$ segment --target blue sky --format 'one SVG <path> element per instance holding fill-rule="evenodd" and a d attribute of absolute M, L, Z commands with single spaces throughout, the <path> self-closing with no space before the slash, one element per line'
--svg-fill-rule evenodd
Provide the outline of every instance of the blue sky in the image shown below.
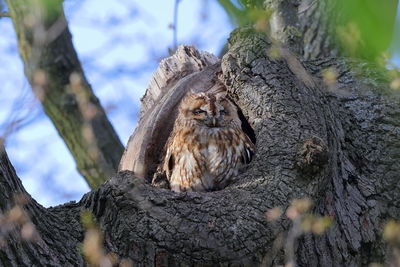
<path fill-rule="evenodd" d="M 174 0 L 150 0 L 142 1 L 120 0 L 109 1 L 101 0 L 65 0 L 64 5 L 75 47 L 78 52 L 87 77 L 121 139 L 125 145 L 135 127 L 138 116 L 139 100 L 146 88 L 152 73 L 156 68 L 160 59 L 167 56 L 168 50 L 173 44 L 172 31 L 169 26 L 173 23 Z M 15 119 L 24 118 L 25 126 L 7 136 L 6 148 L 13 164 L 26 189 L 38 202 L 45 206 L 57 205 L 70 200 L 79 200 L 89 188 L 76 170 L 74 162 L 68 150 L 32 93 L 23 73 L 23 66 L 18 54 L 15 34 L 9 19 L 3 17 L 0 21 L 0 53 L 4 67 L 0 68 L 0 79 L 2 83 L 0 90 L 0 135 L 4 135 L 5 130 L 4 126 Z M 178 44 L 193 44 L 199 49 L 218 54 L 232 30 L 229 20 L 224 12 L 214 0 L 181 0 L 179 7 L 178 28 Z M 395 60 L 400 61 L 398 53 Z"/>

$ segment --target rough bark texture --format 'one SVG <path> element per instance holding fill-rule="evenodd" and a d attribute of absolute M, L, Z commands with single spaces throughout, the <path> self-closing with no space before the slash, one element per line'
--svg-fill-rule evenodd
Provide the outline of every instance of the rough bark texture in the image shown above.
<path fill-rule="evenodd" d="M 76 162 L 78 170 L 86 180 L 91 188 L 96 188 L 116 172 L 123 150 L 123 146 L 107 117 L 104 110 L 85 77 L 80 63 L 73 46 L 70 33 L 63 12 L 61 1 L 44 1 L 6 0 L 17 35 L 20 55 L 24 63 L 25 72 L 34 92 L 38 97 L 42 104 L 45 112 L 52 121 L 60 135 L 70 150 Z"/>
<path fill-rule="evenodd" d="M 298 266 L 364 266 L 371 262 L 385 262 L 386 252 L 380 232 L 382 222 L 389 218 L 400 219 L 400 182 L 398 178 L 400 149 L 397 143 L 400 137 L 399 96 L 389 90 L 387 84 L 375 67 L 359 62 L 334 59 L 325 59 L 301 62 L 286 49 L 281 49 L 279 58 L 268 58 L 271 43 L 266 37 L 249 29 L 234 31 L 231 37 L 229 50 L 222 60 L 222 78 L 228 87 L 230 95 L 241 109 L 255 133 L 257 150 L 254 159 L 246 171 L 224 190 L 206 193 L 177 193 L 151 186 L 143 179 L 138 179 L 129 171 L 121 172 L 100 188 L 85 195 L 81 201 L 45 210 L 32 200 L 27 207 L 44 242 L 36 244 L 24 244 L 27 253 L 21 257 L 17 249 L 22 243 L 16 238 L 9 239 L 9 247 L 0 249 L 0 257 L 4 265 L 19 266 L 55 264 L 79 266 L 84 264 L 82 258 L 75 247 L 84 237 L 78 222 L 79 212 L 84 209 L 92 211 L 104 232 L 105 248 L 123 258 L 127 257 L 133 260 L 135 266 L 257 266 L 264 262 L 275 265 L 284 263 L 283 251 L 273 246 L 291 226 L 291 221 L 284 217 L 272 222 L 266 220 L 264 212 L 274 207 L 287 208 L 292 199 L 306 197 L 314 199 L 313 213 L 330 216 L 336 224 L 321 235 L 305 234 L 297 241 L 296 260 Z M 1 203 L 4 211 L 13 191 L 23 190 L 6 156 L 2 153 L 0 169 L 0 190 L 6 194 Z M 320 72 L 327 67 L 335 67 L 338 72 L 337 86 L 330 87 L 321 82 Z"/>
<path fill-rule="evenodd" d="M 315 212 L 333 217 L 336 225 L 322 236 L 307 235 L 299 242 L 298 255 L 298 264 L 302 266 L 361 266 L 373 261 L 382 261 L 384 248 L 380 246 L 379 227 L 388 216 L 398 217 L 398 204 L 392 204 L 391 197 L 385 197 L 384 191 L 389 190 L 391 194 L 398 194 L 399 182 L 378 171 L 384 165 L 390 168 L 396 161 L 386 164 L 386 155 L 391 155 L 390 159 L 397 158 L 396 137 L 392 136 L 396 132 L 392 127 L 396 127 L 393 123 L 397 118 L 389 115 L 386 108 L 398 106 L 398 98 L 384 96 L 387 85 L 381 84 L 374 88 L 373 84 L 366 84 L 367 80 L 356 81 L 347 67 L 337 60 L 325 60 L 307 63 L 304 65 L 319 66 L 318 71 L 326 67 L 334 67 L 339 70 L 339 87 L 332 91 L 319 82 L 316 87 L 310 86 L 303 71 L 286 60 L 270 61 L 262 57 L 266 41 L 261 38 L 256 41 L 251 33 L 243 40 L 243 33 L 231 49 L 236 52 L 226 56 L 224 61 L 230 64 L 222 68 L 227 75 L 227 82 L 232 84 L 231 91 L 244 111 L 257 134 L 257 140 L 264 140 L 258 146 L 257 154 L 262 160 L 257 168 L 259 172 L 271 174 L 274 180 L 270 184 L 276 191 L 272 192 L 279 200 L 308 195 L 317 203 Z M 317 175 L 305 177 L 298 173 L 293 162 L 300 145 L 307 139 L 314 136 L 319 137 L 328 146 L 329 162 Z M 378 188 L 376 179 L 385 179 L 386 189 Z M 235 55 L 244 53 L 250 44 L 254 48 L 243 58 Z M 394 210 L 388 214 L 382 207 L 389 207 Z M 246 75 L 236 75 L 244 70 Z M 388 118 L 391 126 L 387 128 Z M 369 78 L 375 77 L 368 72 Z M 310 73 L 316 72 L 310 68 Z M 383 119 L 386 123 L 379 123 Z"/>

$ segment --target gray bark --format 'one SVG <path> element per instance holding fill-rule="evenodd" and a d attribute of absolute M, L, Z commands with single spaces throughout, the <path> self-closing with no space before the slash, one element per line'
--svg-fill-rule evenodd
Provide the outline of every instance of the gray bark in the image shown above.
<path fill-rule="evenodd" d="M 271 43 L 267 37 L 248 29 L 234 31 L 230 39 L 230 49 L 221 62 L 222 78 L 231 96 L 240 108 L 256 136 L 256 153 L 246 172 L 240 175 L 233 183 L 223 190 L 205 193 L 177 193 L 151 186 L 145 179 L 135 177 L 133 172 L 123 171 L 99 188 L 85 195 L 80 202 L 44 209 L 32 199 L 25 210 L 31 215 L 41 237 L 40 242 L 26 244 L 14 237 L 9 240 L 9 247 L 0 248 L 0 258 L 3 265 L 16 266 L 43 265 L 81 266 L 85 263 L 75 247 L 83 240 L 83 231 L 78 221 L 81 210 L 90 210 L 96 217 L 104 233 L 104 245 L 107 251 L 116 253 L 120 258 L 131 258 L 135 266 L 257 266 L 266 262 L 270 265 L 284 264 L 284 251 L 277 245 L 291 227 L 291 221 L 284 216 L 275 221 L 266 221 L 265 212 L 274 207 L 287 208 L 293 199 L 308 197 L 316 203 L 312 211 L 316 214 L 332 216 L 335 225 L 321 235 L 306 234 L 301 236 L 295 247 L 297 266 L 364 266 L 371 262 L 384 262 L 388 255 L 380 233 L 382 223 L 389 218 L 400 219 L 399 182 L 398 178 L 400 149 L 397 143 L 400 137 L 399 96 L 388 89 L 387 82 L 376 67 L 360 62 L 341 59 L 322 59 L 311 61 L 301 61 L 286 49 L 280 49 L 280 58 L 268 58 Z M 1 157 L 0 177 L 2 212 L 6 209 L 13 191 L 24 191 L 4 152 Z M 329 67 L 335 67 L 338 72 L 337 86 L 329 87 L 322 82 L 320 72 Z M 24 252 L 17 251 L 23 245 Z"/>

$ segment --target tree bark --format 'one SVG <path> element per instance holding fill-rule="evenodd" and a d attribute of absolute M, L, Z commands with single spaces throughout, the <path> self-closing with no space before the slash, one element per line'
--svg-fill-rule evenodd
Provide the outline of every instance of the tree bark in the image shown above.
<path fill-rule="evenodd" d="M 98 99 L 94 94 L 89 83 L 86 79 L 72 42 L 71 37 L 64 14 L 61 1 L 45 1 L 6 0 L 18 39 L 19 51 L 24 64 L 26 76 L 31 85 L 34 92 L 42 104 L 45 112 L 50 118 L 75 159 L 78 169 L 91 188 L 96 188 L 111 176 L 116 173 L 123 150 L 123 146 L 119 139 Z"/>
<path fill-rule="evenodd" d="M 354 0 L 350 1 L 344 0 L 327 0 L 323 1 L 307 0 L 266 0 L 265 4 L 268 9 L 273 10 L 269 23 L 271 36 L 278 40 L 297 54 L 308 60 L 321 58 L 342 56 L 375 60 L 390 47 L 395 23 L 398 0 L 390 0 L 383 3 L 372 0 Z"/>
<path fill-rule="evenodd" d="M 279 57 L 271 57 L 272 42 L 265 36 L 250 29 L 241 29 L 233 32 L 230 41 L 230 49 L 221 61 L 222 79 L 227 86 L 229 93 L 241 110 L 255 133 L 257 151 L 247 170 L 225 189 L 206 193 L 189 192 L 179 193 L 151 186 L 146 180 L 138 178 L 130 171 L 121 172 L 99 188 L 85 195 L 80 202 L 63 205 L 55 208 L 45 209 L 32 200 L 25 206 L 43 242 L 26 244 L 15 237 L 8 241 L 9 246 L 0 250 L 0 256 L 4 265 L 15 266 L 56 264 L 79 266 L 86 265 L 75 247 L 83 240 L 83 230 L 79 223 L 79 213 L 84 210 L 92 211 L 104 234 L 104 246 L 107 251 L 132 260 L 135 266 L 252 266 L 284 264 L 287 251 L 277 244 L 293 226 L 291 220 L 283 216 L 274 221 L 268 221 L 264 213 L 277 206 L 286 211 L 293 199 L 308 197 L 314 201 L 313 213 L 330 216 L 335 224 L 321 235 L 305 234 L 294 244 L 295 261 L 298 266 L 365 266 L 372 262 L 386 262 L 387 251 L 380 232 L 382 223 L 389 218 L 400 219 L 400 183 L 398 178 L 400 149 L 396 142 L 400 137 L 399 96 L 392 92 L 378 69 L 364 62 L 333 59 L 301 61 L 287 49 L 279 48 Z M 24 191 L 4 152 L 0 167 L 0 190 L 6 194 L 2 201 L 2 212 L 9 206 L 11 191 Z M 336 86 L 327 85 L 322 81 L 321 70 L 334 66 L 338 73 Z M 16 252 L 23 243 L 27 252 Z M 320 153 L 312 147 L 321 147 Z"/>

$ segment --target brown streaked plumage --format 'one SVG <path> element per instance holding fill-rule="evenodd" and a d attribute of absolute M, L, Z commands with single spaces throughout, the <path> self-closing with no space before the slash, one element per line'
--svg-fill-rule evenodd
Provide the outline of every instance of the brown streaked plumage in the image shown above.
<path fill-rule="evenodd" d="M 181 102 L 174 128 L 167 142 L 166 148 L 167 150 L 162 167 L 173 191 L 207 191 L 224 188 L 230 182 L 231 178 L 238 174 L 240 167 L 250 162 L 254 149 L 254 145 L 249 138 L 242 130 L 236 106 L 226 97 L 226 93 L 200 93 L 186 96 Z"/>

